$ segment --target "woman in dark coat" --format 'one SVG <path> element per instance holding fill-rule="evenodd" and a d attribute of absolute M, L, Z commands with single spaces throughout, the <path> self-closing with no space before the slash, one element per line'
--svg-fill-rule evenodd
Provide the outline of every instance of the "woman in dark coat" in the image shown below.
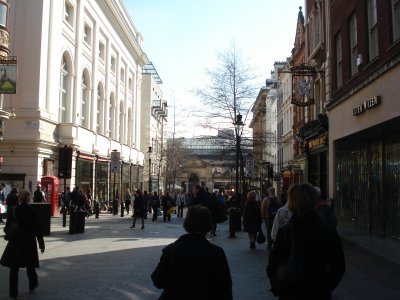
<path fill-rule="evenodd" d="M 248 233 L 250 244 L 250 249 L 255 249 L 255 245 L 257 234 L 261 229 L 261 225 L 262 221 L 260 203 L 256 201 L 256 192 L 252 191 L 248 193 L 246 202 L 245 203 L 243 213 L 243 222 L 244 232 Z"/>
<path fill-rule="evenodd" d="M 229 266 L 223 249 L 210 243 L 206 238 L 206 234 L 211 230 L 211 217 L 208 209 L 200 206 L 191 206 L 188 211 L 183 225 L 188 234 L 183 235 L 176 241 L 163 249 L 159 264 L 156 268 L 151 277 L 155 286 L 160 289 L 164 289 L 160 299 L 166 300 L 170 299 L 177 300 L 189 299 L 194 300 L 228 300 L 232 299 L 232 283 Z"/>
<path fill-rule="evenodd" d="M 172 198 L 169 193 L 170 192 L 166 192 L 161 198 L 161 202 L 163 213 L 163 222 L 166 222 L 166 220 L 171 221 L 171 216 L 168 212 L 168 211 L 172 206 Z"/>
<path fill-rule="evenodd" d="M 316 199 L 315 188 L 306 182 L 299 185 L 293 193 L 288 207 L 293 213 L 291 220 L 279 229 L 270 255 L 267 270 L 271 283 L 271 291 L 282 300 L 301 300 L 310 299 L 327 300 L 331 299 L 331 293 L 337 286 L 345 271 L 345 263 L 343 251 L 340 239 L 335 229 L 331 226 L 323 222 L 314 210 Z"/>
<path fill-rule="evenodd" d="M 134 209 L 133 216 L 133 223 L 131 227 L 129 228 L 135 228 L 135 225 L 137 218 L 141 218 L 142 225 L 141 229 L 144 229 L 144 215 L 147 214 L 147 208 L 146 208 L 144 199 L 141 191 L 139 190 L 137 190 L 135 194 L 135 196 L 133 208 Z"/>
<path fill-rule="evenodd" d="M 34 268 L 39 268 L 39 263 L 36 238 L 42 253 L 45 251 L 45 246 L 37 214 L 27 205 L 31 195 L 29 191 L 25 190 L 21 190 L 19 193 L 19 205 L 9 212 L 6 225 L 4 230 L 6 234 L 6 239 L 13 222 L 17 222 L 20 228 L 19 233 L 14 239 L 9 241 L 0 260 L 0 264 L 10 269 L 9 296 L 13 298 L 18 297 L 18 276 L 19 268 L 26 268 L 27 275 L 29 280 L 29 288 L 32 292 L 38 285 L 38 277 Z"/>

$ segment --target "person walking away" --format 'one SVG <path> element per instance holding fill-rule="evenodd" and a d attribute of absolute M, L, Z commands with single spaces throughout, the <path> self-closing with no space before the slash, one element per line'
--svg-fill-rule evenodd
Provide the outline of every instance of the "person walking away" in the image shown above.
<path fill-rule="evenodd" d="M 275 242 L 269 256 L 269 262 L 267 268 L 267 273 L 271 283 L 271 291 L 282 300 L 304 300 L 309 299 L 330 300 L 332 291 L 336 288 L 345 272 L 345 262 L 343 250 L 340 238 L 335 229 L 331 226 L 323 222 L 314 210 L 316 203 L 316 193 L 314 188 L 311 184 L 303 183 L 296 188 L 289 203 L 289 210 L 294 214 L 287 225 L 279 228 Z"/>
<path fill-rule="evenodd" d="M 92 201 L 91 191 L 89 187 L 86 191 L 85 198 L 85 209 L 87 212 L 87 217 L 91 216 L 93 213 L 92 209 L 92 205 L 93 199 Z"/>
<path fill-rule="evenodd" d="M 172 199 L 168 191 L 162 196 L 161 200 L 161 204 L 163 213 L 163 222 L 166 222 L 166 220 L 171 221 L 171 216 L 168 212 L 168 210 L 172 207 L 171 202 L 172 204 Z"/>
<path fill-rule="evenodd" d="M 261 214 L 260 203 L 256 201 L 256 194 L 253 190 L 247 194 L 247 200 L 245 201 L 243 213 L 243 227 L 244 227 L 243 231 L 248 233 L 250 244 L 250 249 L 256 249 L 255 245 L 257 234 L 261 229 L 261 225 L 262 221 Z"/>
<path fill-rule="evenodd" d="M 13 209 L 13 207 L 18 206 L 19 204 L 18 195 L 18 191 L 16 187 L 13 187 L 10 192 L 7 196 L 6 201 L 7 208 L 7 212 Z"/>
<path fill-rule="evenodd" d="M 278 209 L 282 206 L 280 201 L 275 195 L 275 188 L 269 188 L 268 191 L 268 196 L 263 200 L 261 208 L 261 212 L 263 219 L 264 219 L 267 231 L 267 238 L 268 242 L 267 249 L 271 251 L 272 244 L 272 240 L 271 233 L 274 219 Z"/>
<path fill-rule="evenodd" d="M 158 217 L 158 211 L 160 207 L 160 199 L 157 193 L 158 192 L 153 192 L 153 195 L 150 201 L 151 201 L 150 204 L 152 208 L 153 214 L 152 221 L 156 221 Z"/>
<path fill-rule="evenodd" d="M 129 212 L 132 199 L 132 195 L 131 195 L 129 187 L 128 189 L 127 187 L 124 200 L 125 204 L 125 208 L 127 212 L 127 215 L 129 215 Z"/>
<path fill-rule="evenodd" d="M 160 299 L 167 300 L 181 300 L 185 299 L 196 300 L 212 299 L 225 300 L 232 300 L 232 281 L 229 266 L 223 249 L 211 243 L 206 239 L 206 234 L 211 230 L 211 216 L 209 210 L 202 206 L 191 206 L 188 211 L 185 219 L 183 223 L 183 227 L 188 233 L 183 235 L 173 243 L 164 248 L 159 262 L 151 276 L 152 281 L 156 287 L 163 290 Z M 175 280 L 178 276 L 180 280 Z"/>
<path fill-rule="evenodd" d="M 192 204 L 195 205 L 201 205 L 206 207 L 209 208 L 209 199 L 206 192 L 204 188 L 199 185 L 195 185 L 193 188 L 194 199 Z"/>
<path fill-rule="evenodd" d="M 10 238 L 0 260 L 0 264 L 10 268 L 9 295 L 12 299 L 18 297 L 18 278 L 19 268 L 26 268 L 27 275 L 29 282 L 29 288 L 32 292 L 38 285 L 38 277 L 34 268 L 39 268 L 39 263 L 37 247 L 37 241 L 42 254 L 45 250 L 45 245 L 42 234 L 38 217 L 35 211 L 31 208 L 28 205 L 31 195 L 29 191 L 25 190 L 21 190 L 19 194 L 19 205 L 10 210 L 5 229 L 6 239 L 8 234 Z M 15 230 L 11 239 L 11 231 L 16 228 L 13 224 L 18 224 L 18 235 Z"/>
<path fill-rule="evenodd" d="M 135 198 L 133 208 L 133 223 L 131 227 L 129 228 L 135 228 L 135 226 L 137 218 L 140 218 L 141 220 L 142 225 L 141 229 L 144 229 L 144 215 L 146 212 L 146 208 L 144 204 L 144 199 L 142 194 L 140 190 L 138 189 L 135 194 Z"/>
<path fill-rule="evenodd" d="M 44 201 L 44 199 L 42 191 L 40 186 L 39 185 L 36 187 L 36 191 L 34 193 L 33 198 L 33 202 L 36 203 L 43 203 Z"/>
<path fill-rule="evenodd" d="M 319 187 L 314 187 L 315 190 L 317 195 L 317 202 L 315 208 L 315 212 L 319 215 L 322 220 L 323 221 L 334 228 L 338 227 L 337 226 L 337 221 L 336 217 L 331 208 L 326 200 L 322 198 L 321 193 L 321 191 Z"/>
<path fill-rule="evenodd" d="M 212 224 L 211 230 L 211 234 L 214 238 L 216 235 L 217 224 L 217 220 L 218 216 L 222 213 L 222 207 L 218 200 L 216 193 L 212 193 L 210 197 L 210 209 Z"/>
<path fill-rule="evenodd" d="M 183 218 L 183 210 L 186 203 L 186 196 L 184 191 L 183 190 L 178 194 L 177 198 L 177 202 L 178 210 L 177 217 Z"/>
<path fill-rule="evenodd" d="M 289 223 L 291 216 L 292 218 L 292 213 L 289 209 L 289 204 L 292 200 L 291 199 L 293 198 L 293 194 L 295 191 L 299 186 L 298 184 L 294 184 L 289 187 L 287 194 L 287 200 L 284 205 L 280 208 L 278 210 L 274 219 L 273 224 L 271 231 L 271 237 L 273 242 L 275 241 L 277 233 L 280 227 L 284 226 L 285 224 Z"/>

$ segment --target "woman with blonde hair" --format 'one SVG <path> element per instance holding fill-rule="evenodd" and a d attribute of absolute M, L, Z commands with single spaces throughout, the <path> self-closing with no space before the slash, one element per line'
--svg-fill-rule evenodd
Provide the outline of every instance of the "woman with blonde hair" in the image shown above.
<path fill-rule="evenodd" d="M 248 233 L 250 244 L 250 249 L 255 249 L 255 245 L 257 234 L 261 229 L 261 225 L 262 221 L 260 203 L 256 199 L 256 194 L 253 190 L 247 194 L 247 199 L 244 205 L 243 216 L 243 223 L 244 231 Z"/>
<path fill-rule="evenodd" d="M 0 261 L 0 264 L 10 268 L 9 297 L 14 298 L 18 297 L 18 276 L 19 268 L 26 268 L 29 284 L 30 291 L 33 291 L 38 285 L 38 277 L 34 268 L 39 268 L 39 263 L 36 239 L 37 239 L 42 254 L 45 250 L 45 246 L 40 226 L 39 219 L 35 211 L 28 205 L 31 195 L 29 191 L 25 190 L 21 190 L 18 197 L 19 205 L 9 212 L 6 225 L 4 230 L 6 234 L 5 239 L 9 240 Z"/>
<path fill-rule="evenodd" d="M 288 224 L 279 228 L 274 245 L 270 253 L 267 271 L 271 284 L 271 291 L 282 300 L 304 300 L 309 299 L 330 300 L 332 291 L 337 287 L 345 271 L 345 261 L 341 241 L 335 229 L 321 220 L 314 209 L 317 200 L 315 188 L 310 183 L 301 183 L 291 193 L 291 200 L 288 207 L 293 214 Z"/>

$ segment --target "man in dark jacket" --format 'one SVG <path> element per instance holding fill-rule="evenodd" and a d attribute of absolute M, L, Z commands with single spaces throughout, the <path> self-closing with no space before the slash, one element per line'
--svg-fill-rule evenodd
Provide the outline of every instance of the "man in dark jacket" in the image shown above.
<path fill-rule="evenodd" d="M 194 197 L 192 205 L 201 205 L 207 207 L 208 209 L 210 205 L 210 201 L 204 188 L 199 185 L 195 185 L 193 189 Z"/>
<path fill-rule="evenodd" d="M 340 239 L 335 229 L 321 220 L 314 210 L 316 196 L 314 188 L 309 184 L 299 184 L 293 194 L 288 208 L 294 213 L 290 222 L 279 229 L 275 242 L 269 257 L 267 272 L 271 282 L 271 291 L 282 300 L 304 300 L 308 299 L 331 300 L 331 291 L 336 288 L 345 271 L 345 263 L 343 251 Z"/>
<path fill-rule="evenodd" d="M 40 186 L 39 185 L 36 187 L 36 191 L 34 192 L 33 201 L 35 203 L 41 203 L 45 202 L 44 199 L 43 193 Z"/>
<path fill-rule="evenodd" d="M 209 210 L 200 206 L 192 206 L 188 211 L 183 225 L 188 234 L 183 235 L 176 241 L 163 249 L 163 252 L 159 263 L 151 277 L 155 286 L 160 289 L 164 289 L 163 293 L 160 299 L 169 300 L 167 299 L 181 300 L 185 299 L 198 300 L 228 300 L 232 299 L 232 283 L 229 266 L 223 249 L 210 243 L 205 237 L 211 228 L 211 216 Z"/>
<path fill-rule="evenodd" d="M 29 281 L 29 288 L 32 292 L 38 285 L 38 277 L 34 268 L 39 268 L 39 263 L 36 239 L 43 254 L 45 247 L 38 216 L 27 204 L 30 199 L 30 192 L 26 190 L 21 190 L 19 194 L 19 205 L 9 212 L 5 229 L 6 238 L 9 238 L 11 233 L 9 231 L 12 227 L 13 222 L 18 223 L 19 227 L 18 234 L 14 230 L 13 238 L 9 240 L 0 261 L 0 264 L 10 269 L 9 296 L 13 298 L 18 297 L 18 276 L 19 268 L 26 268 L 27 274 Z"/>

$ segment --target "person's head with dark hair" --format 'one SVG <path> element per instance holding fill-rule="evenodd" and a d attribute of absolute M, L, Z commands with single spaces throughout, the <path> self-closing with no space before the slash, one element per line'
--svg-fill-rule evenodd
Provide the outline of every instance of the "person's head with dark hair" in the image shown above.
<path fill-rule="evenodd" d="M 206 235 L 211 229 L 212 224 L 211 219 L 211 214 L 207 207 L 196 205 L 191 207 L 190 207 L 188 211 L 185 219 L 183 225 L 184 229 L 189 233 L 200 233 Z"/>
<path fill-rule="evenodd" d="M 317 199 L 317 194 L 315 188 L 311 184 L 307 183 L 302 183 L 297 185 L 294 185 L 288 193 L 289 203 L 289 208 L 292 212 L 301 215 L 305 211 L 313 209 L 315 207 Z"/>
<path fill-rule="evenodd" d="M 13 187 L 11 191 L 11 193 L 17 194 L 18 193 L 18 189 L 15 187 Z"/>

